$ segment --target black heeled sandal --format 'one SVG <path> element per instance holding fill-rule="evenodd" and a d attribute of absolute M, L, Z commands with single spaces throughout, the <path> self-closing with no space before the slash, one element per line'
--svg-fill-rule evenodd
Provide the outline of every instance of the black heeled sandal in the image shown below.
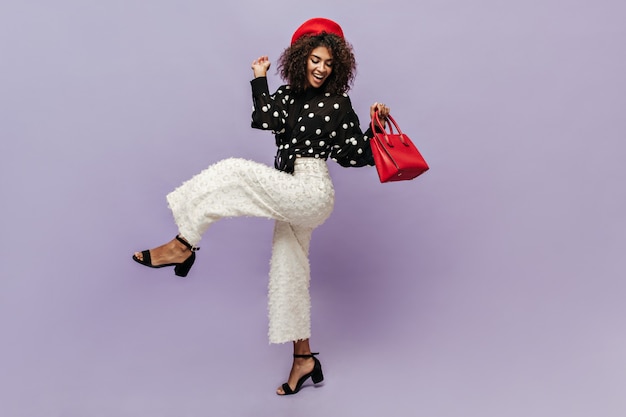
<path fill-rule="evenodd" d="M 320 361 L 314 356 L 320 353 L 314 353 L 302 355 L 294 354 L 293 357 L 296 358 L 314 358 L 314 366 L 313 370 L 309 373 L 301 377 L 298 381 L 296 386 L 294 390 L 292 390 L 288 383 L 283 383 L 282 388 L 285 393 L 281 395 L 292 395 L 298 393 L 302 387 L 303 383 L 310 377 L 315 385 L 316 384 L 322 382 L 324 378 Z"/>
<path fill-rule="evenodd" d="M 188 273 L 195 261 L 195 252 L 199 250 L 199 247 L 195 247 L 189 244 L 189 243 L 179 236 L 176 236 L 176 239 L 183 244 L 192 252 L 190 256 L 184 261 L 180 263 L 173 263 L 157 265 L 153 265 L 151 261 L 151 256 L 149 250 L 145 250 L 141 252 L 143 259 L 139 259 L 136 255 L 133 255 L 133 260 L 145 266 L 153 268 L 159 268 L 172 266 L 176 267 L 174 269 L 175 275 L 182 277 L 186 277 Z"/>

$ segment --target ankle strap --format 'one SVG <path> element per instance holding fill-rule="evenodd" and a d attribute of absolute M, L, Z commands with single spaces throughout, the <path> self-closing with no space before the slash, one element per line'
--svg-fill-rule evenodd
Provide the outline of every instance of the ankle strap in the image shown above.
<path fill-rule="evenodd" d="M 190 250 L 193 252 L 197 251 L 201 248 L 197 247 L 195 247 L 190 244 L 179 235 L 178 236 L 177 234 L 176 239 L 183 244 Z"/>
<path fill-rule="evenodd" d="M 309 354 L 293 354 L 293 357 L 296 358 L 312 358 L 320 353 L 318 352 L 313 352 Z"/>

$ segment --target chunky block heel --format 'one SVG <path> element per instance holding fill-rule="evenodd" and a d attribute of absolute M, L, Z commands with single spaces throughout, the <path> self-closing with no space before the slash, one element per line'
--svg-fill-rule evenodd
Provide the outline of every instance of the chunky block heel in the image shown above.
<path fill-rule="evenodd" d="M 175 275 L 182 277 L 186 277 L 189 271 L 193 265 L 196 257 L 195 252 L 191 252 L 193 253 L 182 263 L 176 265 L 174 269 L 175 273 Z"/>

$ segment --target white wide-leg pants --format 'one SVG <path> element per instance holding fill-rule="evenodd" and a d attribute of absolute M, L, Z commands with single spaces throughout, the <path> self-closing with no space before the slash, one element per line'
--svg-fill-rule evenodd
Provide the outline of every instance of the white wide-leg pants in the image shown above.
<path fill-rule="evenodd" d="M 297 158 L 293 175 L 256 162 L 234 158 L 224 160 L 212 165 L 167 195 L 167 200 L 181 235 L 192 245 L 198 245 L 202 235 L 212 223 L 222 218 L 241 216 L 265 217 L 276 220 L 274 232 L 269 284 L 269 339 L 271 343 L 281 343 L 310 338 L 310 267 L 308 257 L 312 231 L 324 222 L 332 212 L 334 201 L 334 190 L 325 161 L 313 158 Z"/>

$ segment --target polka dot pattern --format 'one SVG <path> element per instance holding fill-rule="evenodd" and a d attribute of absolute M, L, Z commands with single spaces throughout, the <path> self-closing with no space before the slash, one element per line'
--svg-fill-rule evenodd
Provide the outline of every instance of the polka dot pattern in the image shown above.
<path fill-rule="evenodd" d="M 276 168 L 288 172 L 293 172 L 293 163 L 296 157 L 329 158 L 346 167 L 356 167 L 374 164 L 368 139 L 372 136 L 370 128 L 364 134 L 360 128 L 359 120 L 352 107 L 349 97 L 345 94 L 335 95 L 328 93 L 321 93 L 316 90 L 309 90 L 303 94 L 294 94 L 288 86 L 282 86 L 271 96 L 269 92 L 266 78 L 262 77 L 252 81 L 253 99 L 252 127 L 274 131 L 278 148 Z"/>

